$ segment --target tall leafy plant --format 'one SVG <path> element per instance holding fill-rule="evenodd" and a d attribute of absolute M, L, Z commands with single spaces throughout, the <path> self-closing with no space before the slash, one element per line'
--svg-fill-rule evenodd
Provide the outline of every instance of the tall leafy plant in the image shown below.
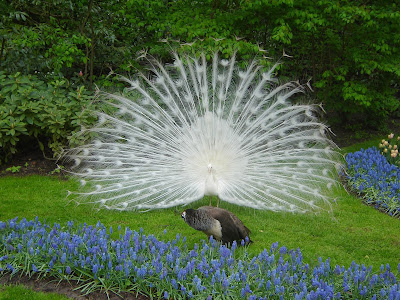
<path fill-rule="evenodd" d="M 29 140 L 36 140 L 42 150 L 47 146 L 52 150 L 53 154 L 57 155 L 68 142 L 75 143 L 79 142 L 74 133 L 80 131 L 81 127 L 92 123 L 94 119 L 87 110 L 92 107 L 92 95 L 82 86 L 72 86 L 64 79 L 55 79 L 46 83 L 34 75 L 23 75 L 19 72 L 8 76 L 0 71 L 0 151 L 1 163 L 9 158 L 18 151 L 20 143 Z"/>
<path fill-rule="evenodd" d="M 354 113 L 364 113 L 376 120 L 383 119 L 389 114 L 399 108 L 399 101 L 395 96 L 400 76 L 400 17 L 399 6 L 396 1 L 334 1 L 324 0 L 314 1 L 302 0 L 298 1 L 285 0 L 272 2 L 262 1 L 254 1 L 244 2 L 246 19 L 251 26 L 243 26 L 248 38 L 257 37 L 272 53 L 287 52 L 294 58 L 287 61 L 283 70 L 305 81 L 311 80 L 316 89 L 318 98 L 324 102 L 329 110 L 339 112 L 340 120 L 349 120 Z"/>
<path fill-rule="evenodd" d="M 27 13 L 14 11 L 7 16 L 2 16 L 0 27 L 0 31 L 3 35 L 1 54 L 2 60 L 0 61 L 3 70 L 7 70 L 9 73 L 20 72 L 27 74 L 35 72 L 44 75 L 50 73 L 54 73 L 58 75 L 67 75 L 78 74 L 81 65 L 87 63 L 87 56 L 84 47 L 90 45 L 90 39 L 78 32 L 72 32 L 57 23 L 55 17 L 50 17 L 47 23 L 39 23 L 31 16 Z"/>
<path fill-rule="evenodd" d="M 44 73 L 55 71 L 70 78 L 82 71 L 82 78 L 92 82 L 110 83 L 103 80 L 111 69 L 121 73 L 130 72 L 141 67 L 138 59 L 148 54 L 168 60 L 171 47 L 178 51 L 210 54 L 218 50 L 227 57 L 235 53 L 245 61 L 257 54 L 263 54 L 266 62 L 280 60 L 286 62 L 279 68 L 280 78 L 299 79 L 303 83 L 310 82 L 315 89 L 317 98 L 324 103 L 330 115 L 334 113 L 343 121 L 350 121 L 355 114 L 361 113 L 369 119 L 383 120 L 400 106 L 395 94 L 399 90 L 400 65 L 400 13 L 398 1 L 377 0 L 373 1 L 287 0 L 271 1 L 257 0 L 249 1 L 201 0 L 197 1 L 129 0 L 123 3 L 117 0 L 79 0 L 71 2 L 26 0 L 9 0 L 4 7 L 0 22 L 1 43 L 0 65 L 10 73 L 16 72 L 31 73 L 35 70 Z"/>

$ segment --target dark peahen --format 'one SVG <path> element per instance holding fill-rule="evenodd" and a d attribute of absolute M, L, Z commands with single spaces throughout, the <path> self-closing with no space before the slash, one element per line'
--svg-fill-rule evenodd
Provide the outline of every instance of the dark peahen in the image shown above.
<path fill-rule="evenodd" d="M 197 209 L 186 209 L 181 215 L 185 222 L 194 229 L 204 232 L 208 237 L 213 236 L 217 240 L 225 244 L 232 244 L 234 240 L 240 245 L 243 239 L 246 243 L 250 243 L 251 241 L 249 236 L 251 232 L 236 215 L 229 211 L 221 208 L 209 206 L 204 206 Z"/>

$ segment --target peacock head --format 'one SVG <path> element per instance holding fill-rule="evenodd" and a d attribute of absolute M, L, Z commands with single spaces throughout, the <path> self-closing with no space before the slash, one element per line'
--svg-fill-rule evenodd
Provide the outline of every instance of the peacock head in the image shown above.
<path fill-rule="evenodd" d="M 211 163 L 209 163 L 207 167 L 208 173 L 211 174 L 215 171 L 214 170 L 213 167 Z"/>

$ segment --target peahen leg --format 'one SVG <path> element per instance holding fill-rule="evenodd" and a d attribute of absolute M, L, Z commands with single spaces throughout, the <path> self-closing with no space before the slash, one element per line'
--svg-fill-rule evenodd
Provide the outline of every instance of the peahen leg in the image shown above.
<path fill-rule="evenodd" d="M 209 206 L 212 206 L 212 196 L 209 196 Z"/>

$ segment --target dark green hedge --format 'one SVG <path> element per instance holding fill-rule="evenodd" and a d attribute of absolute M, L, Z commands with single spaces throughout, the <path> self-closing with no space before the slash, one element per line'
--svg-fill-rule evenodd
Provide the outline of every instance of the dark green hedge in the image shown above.
<path fill-rule="evenodd" d="M 171 49 L 180 52 L 206 53 L 210 54 L 216 51 L 227 57 L 236 52 L 239 59 L 248 60 L 257 55 L 265 58 L 266 62 L 282 61 L 279 71 L 279 78 L 298 80 L 303 84 L 310 82 L 315 91 L 315 97 L 324 104 L 331 122 L 334 116 L 341 122 L 350 120 L 354 114 L 362 114 L 370 125 L 373 121 L 378 125 L 399 109 L 399 98 L 395 98 L 399 90 L 400 74 L 400 4 L 393 0 L 360 1 L 300 0 L 278 0 L 274 1 L 258 0 L 154 0 L 150 1 L 144 0 L 80 0 L 70 1 L 48 0 L 8 0 L 0 4 L 0 67 L 8 74 L 37 74 L 38 78 L 45 80 L 48 74 L 75 81 L 79 80 L 91 90 L 95 83 L 105 89 L 113 89 L 115 84 L 109 71 L 127 74 L 141 68 L 141 58 L 149 54 L 168 62 Z"/>

